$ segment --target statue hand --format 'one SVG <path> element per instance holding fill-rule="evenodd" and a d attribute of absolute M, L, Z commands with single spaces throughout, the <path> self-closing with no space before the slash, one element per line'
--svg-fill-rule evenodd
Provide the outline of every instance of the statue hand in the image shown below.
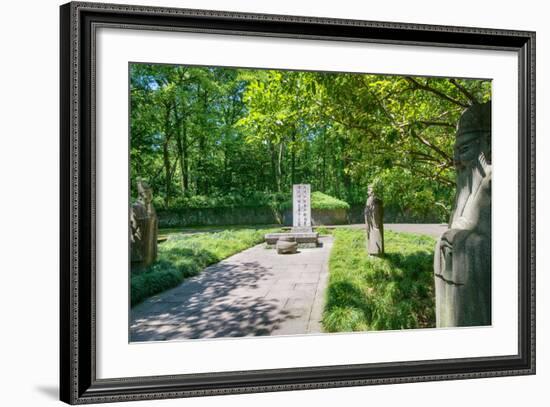
<path fill-rule="evenodd" d="M 445 247 L 452 248 L 454 241 L 455 237 L 460 230 L 461 229 L 447 229 L 442 235 L 440 239 L 441 241 L 441 247 Z"/>

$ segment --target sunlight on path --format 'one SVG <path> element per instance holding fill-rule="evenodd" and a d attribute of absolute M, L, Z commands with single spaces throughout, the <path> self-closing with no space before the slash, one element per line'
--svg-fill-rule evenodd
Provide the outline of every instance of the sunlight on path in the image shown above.
<path fill-rule="evenodd" d="M 131 310 L 130 321 L 130 342 L 225 337 L 301 334 L 321 332 L 321 320 L 323 308 L 324 294 L 328 277 L 328 261 L 332 240 L 331 235 L 319 239 L 323 247 L 312 249 L 301 249 L 295 255 L 277 255 L 275 250 L 266 248 L 261 244 L 241 252 L 205 269 L 200 275 L 187 280 L 177 287 L 149 299 Z"/>

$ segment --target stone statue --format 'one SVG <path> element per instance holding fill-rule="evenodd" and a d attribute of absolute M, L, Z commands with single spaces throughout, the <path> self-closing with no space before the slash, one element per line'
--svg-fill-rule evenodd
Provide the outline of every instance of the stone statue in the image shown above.
<path fill-rule="evenodd" d="M 375 256 L 384 256 L 384 243 L 383 220 L 384 212 L 382 200 L 375 195 L 372 185 L 368 186 L 368 196 L 364 212 L 367 231 L 367 235 L 368 241 L 367 246 L 368 254 Z"/>
<path fill-rule="evenodd" d="M 454 160 L 457 173 L 455 202 L 448 229 L 442 235 L 436 243 L 434 258 L 435 290 L 436 296 L 436 327 L 471 326 L 491 325 L 491 180 L 492 176 L 491 157 L 491 102 L 474 105 L 464 111 L 458 123 L 454 151 Z"/>
<path fill-rule="evenodd" d="M 131 239 L 131 265 L 132 271 L 141 271 L 156 260 L 157 254 L 158 219 L 154 208 L 152 204 L 152 192 L 150 187 L 143 181 L 138 181 L 137 186 L 138 188 L 139 200 L 132 205 L 130 217 Z"/>

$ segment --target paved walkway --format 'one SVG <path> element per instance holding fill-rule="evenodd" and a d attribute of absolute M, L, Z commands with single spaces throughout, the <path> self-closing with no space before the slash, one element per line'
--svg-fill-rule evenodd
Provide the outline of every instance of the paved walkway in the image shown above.
<path fill-rule="evenodd" d="M 311 249 L 300 249 L 298 254 L 278 256 L 275 250 L 266 248 L 261 244 L 241 252 L 205 269 L 200 275 L 187 280 L 177 287 L 147 300 L 130 311 L 130 338 L 132 342 L 224 337 L 301 334 L 321 332 L 321 321 L 325 290 L 328 278 L 328 259 L 333 237 L 320 237 L 322 247 Z"/>

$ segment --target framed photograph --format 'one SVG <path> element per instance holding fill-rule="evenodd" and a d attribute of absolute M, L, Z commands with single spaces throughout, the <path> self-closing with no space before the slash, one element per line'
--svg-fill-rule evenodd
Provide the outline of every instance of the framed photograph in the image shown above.
<path fill-rule="evenodd" d="M 71 404 L 91 403 L 535 374 L 535 33 L 504 30 L 72 2 L 60 7 L 61 105 L 61 267 L 60 274 L 61 400 Z"/>

